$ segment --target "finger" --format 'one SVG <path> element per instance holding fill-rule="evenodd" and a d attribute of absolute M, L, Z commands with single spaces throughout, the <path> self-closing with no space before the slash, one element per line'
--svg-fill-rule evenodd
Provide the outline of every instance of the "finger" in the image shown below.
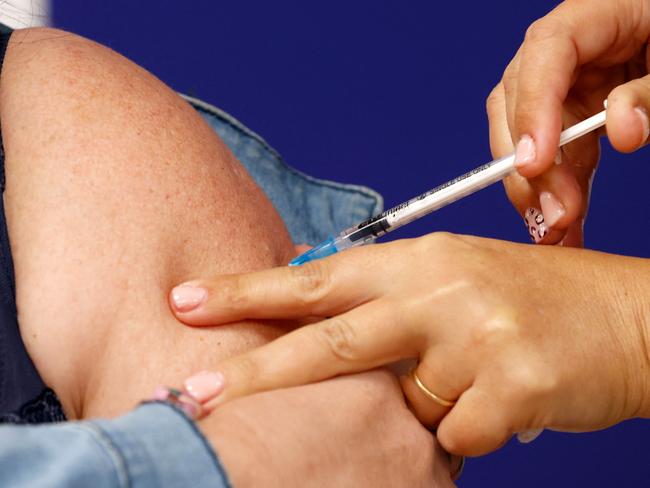
<path fill-rule="evenodd" d="M 453 454 L 468 456 L 480 456 L 496 450 L 508 441 L 512 435 L 512 431 L 502 405 L 496 397 L 476 386 L 473 386 L 462 394 L 458 401 L 447 415 L 443 418 L 438 427 L 436 435 L 442 446 L 449 452 Z"/>
<path fill-rule="evenodd" d="M 574 176 L 581 193 L 581 208 L 579 214 L 566 230 L 565 234 L 560 243 L 564 247 L 583 247 L 583 231 L 584 223 L 588 213 L 592 182 L 600 157 L 600 135 L 596 133 L 591 133 L 563 147 L 561 151 L 562 158 L 561 163 L 569 168 Z M 571 125 L 584 116 L 574 109 L 570 110 L 576 118 L 565 121 L 565 125 Z"/>
<path fill-rule="evenodd" d="M 445 404 L 456 401 L 460 397 L 461 393 L 469 388 L 473 380 L 473 375 L 468 362 L 451 365 L 449 361 L 443 359 L 446 355 L 440 349 L 428 350 L 421 362 L 407 375 L 401 377 L 400 382 L 405 395 L 412 410 L 421 423 L 430 428 L 437 426 L 440 421 L 450 410 L 453 406 Z"/>
<path fill-rule="evenodd" d="M 207 413 L 196 399 L 182 390 L 161 386 L 157 386 L 150 400 L 151 401 L 163 401 L 173 404 L 178 408 L 184 412 L 187 416 L 193 420 L 198 420 L 204 417 Z"/>
<path fill-rule="evenodd" d="M 282 267 L 246 274 L 218 276 L 209 280 L 189 282 L 175 287 L 170 294 L 171 307 L 177 318 L 183 322 L 193 325 L 211 325 L 253 318 L 270 319 L 295 318 L 307 316 L 331 316 L 355 307 L 381 294 L 390 279 L 380 261 L 388 244 L 371 246 L 347 251 L 328 258 L 293 267 Z M 383 275 L 380 280 L 377 274 L 380 269 Z"/>
<path fill-rule="evenodd" d="M 561 230 L 555 230 L 536 220 L 539 215 L 543 220 L 543 213 L 540 208 L 540 194 L 529 180 L 516 173 L 505 178 L 504 183 L 507 196 L 515 208 L 524 219 L 526 231 L 535 243 L 552 243 L 561 242 L 565 233 Z M 508 124 L 506 119 L 505 90 L 503 83 L 500 83 L 489 96 L 486 104 L 490 123 L 490 143 L 493 157 L 498 158 L 512 152 L 513 148 L 512 140 Z M 573 201 L 568 204 L 572 205 Z"/>
<path fill-rule="evenodd" d="M 607 125 L 607 131 L 608 137 L 613 147 L 622 152 L 627 153 L 632 152 L 647 144 L 650 133 L 650 123 L 648 117 L 648 110 L 650 110 L 650 75 L 629 82 L 614 89 L 608 98 Z"/>
<path fill-rule="evenodd" d="M 202 402 L 208 401 L 207 408 L 213 408 L 217 405 L 235 398 L 257 392 L 311 383 L 343 374 L 364 371 L 408 357 L 416 357 L 426 340 L 405 323 L 400 323 L 395 319 L 403 314 L 395 311 L 395 305 L 373 303 L 364 305 L 342 315 L 298 329 L 263 346 L 222 362 L 217 367 L 217 373 L 221 378 L 218 391 L 193 387 L 192 379 L 186 381 L 185 388 Z"/>
<path fill-rule="evenodd" d="M 599 134 L 593 132 L 563 147 L 558 151 L 554 165 L 540 177 L 531 179 L 531 185 L 539 199 L 539 208 L 550 230 L 549 234 L 541 243 L 552 244 L 560 243 L 564 246 L 573 247 L 582 247 L 583 241 L 582 229 L 588 210 L 592 181 L 600 156 Z M 570 99 L 565 106 L 564 127 L 570 126 L 585 118 L 591 109 L 585 107 Z"/>
<path fill-rule="evenodd" d="M 504 184 L 507 196 L 517 211 L 519 212 L 523 219 L 526 232 L 534 243 L 549 244 L 554 244 L 559 242 L 565 237 L 565 231 L 561 229 L 555 229 L 548 225 L 545 221 L 544 213 L 542 209 L 539 184 L 535 186 L 532 181 L 527 179 L 516 173 L 511 175 L 504 180 Z M 549 196 L 543 195 L 544 201 Z M 546 206 L 548 211 L 548 203 Z"/>
<path fill-rule="evenodd" d="M 584 219 L 576 222 L 569 227 L 566 232 L 565 236 L 559 244 L 564 247 L 568 247 L 581 248 L 584 246 L 583 231 Z"/>
<path fill-rule="evenodd" d="M 531 239 L 536 244 L 554 244 L 562 241 L 565 235 L 565 231 L 552 229 L 546 224 L 544 216 L 541 210 L 536 207 L 529 207 L 524 214 L 524 221 Z"/>
<path fill-rule="evenodd" d="M 495 87 L 486 100 L 486 107 L 489 123 L 489 128 L 490 146 L 493 157 L 496 159 L 512 153 L 514 148 L 508 123 L 506 110 L 505 89 L 503 82 Z"/>
<path fill-rule="evenodd" d="M 582 216 L 583 204 L 583 193 L 569 165 L 565 164 L 555 164 L 539 178 L 531 179 L 531 185 L 538 197 L 539 207 L 549 231 L 563 231 L 561 232 L 549 232 L 548 237 L 544 240 L 544 244 L 554 244 L 558 242 L 564 237 L 566 229 Z M 561 163 L 562 154 L 560 150 L 556 161 Z M 549 238 L 554 234 L 558 235 L 553 241 Z"/>
<path fill-rule="evenodd" d="M 489 121 L 490 131 L 490 145 L 492 154 L 495 159 L 512 153 L 514 149 L 506 115 L 505 94 L 505 89 L 503 83 L 500 83 L 492 92 L 488 98 L 486 104 Z M 516 173 L 504 179 L 504 184 L 508 198 L 520 214 L 524 216 L 526 209 L 537 204 L 537 196 L 530 183 L 527 179 Z"/>
<path fill-rule="evenodd" d="M 438 404 L 433 400 L 427 397 L 419 388 L 413 375 L 410 373 L 399 377 L 400 383 L 408 404 L 413 413 L 423 425 L 430 429 L 435 427 L 446 414 L 450 411 L 450 407 Z M 420 380 L 424 385 L 424 380 Z"/>
<path fill-rule="evenodd" d="M 502 80 L 504 90 L 505 120 L 507 121 L 509 134 L 511 134 L 515 126 L 515 112 L 517 105 L 517 92 L 519 72 L 519 65 L 521 58 L 521 46 L 514 57 L 505 70 Z M 514 140 L 511 135 L 510 140 L 514 144 Z M 512 151 L 508 151 L 510 154 Z"/>
<path fill-rule="evenodd" d="M 650 31 L 649 10 L 642 7 L 642 2 L 602 0 L 592 8 L 585 8 L 576 2 L 565 2 L 548 15 L 533 24 L 528 31 L 522 48 L 517 89 L 517 102 L 514 135 L 519 141 L 517 161 L 519 172 L 526 177 L 537 176 L 552 165 L 558 145 L 562 122 L 562 107 L 569 91 L 576 68 L 597 59 L 601 63 L 619 63 L 631 57 L 641 44 L 640 39 L 647 39 Z"/>
<path fill-rule="evenodd" d="M 490 145 L 493 158 L 497 159 L 513 152 L 514 148 L 507 120 L 505 98 L 505 89 L 503 83 L 499 83 L 489 96 L 487 100 L 486 105 L 489 121 L 489 125 Z M 523 217 L 526 209 L 535 203 L 536 195 L 527 179 L 518 174 L 514 174 L 504 179 L 504 184 L 508 198 Z"/>
<path fill-rule="evenodd" d="M 515 206 L 522 214 L 534 242 L 545 244 L 555 244 L 561 242 L 569 246 L 582 246 L 582 224 L 587 213 L 592 180 L 600 155 L 599 134 L 592 133 L 558 150 L 554 163 L 549 170 L 537 178 L 525 179 L 518 174 L 513 175 L 505 183 L 509 197 Z M 564 127 L 572 125 L 584 117 L 585 109 L 573 101 L 568 101 L 566 107 Z M 540 222 L 534 222 L 529 218 L 531 214 L 544 217 L 544 226 L 537 225 L 537 232 L 533 232 L 532 226 Z M 567 240 L 568 229 L 572 229 L 570 238 Z M 543 238 L 538 234 L 541 227 Z"/>

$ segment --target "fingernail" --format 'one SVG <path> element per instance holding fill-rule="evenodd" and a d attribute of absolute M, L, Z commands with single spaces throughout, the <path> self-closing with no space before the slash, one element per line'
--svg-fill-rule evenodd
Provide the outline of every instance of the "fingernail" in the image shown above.
<path fill-rule="evenodd" d="M 517 434 L 517 438 L 520 443 L 525 444 L 530 443 L 539 437 L 543 431 L 543 429 L 532 429 Z"/>
<path fill-rule="evenodd" d="M 517 145 L 515 155 L 515 167 L 523 167 L 535 161 L 536 155 L 536 148 L 535 143 L 531 136 L 527 135 L 523 135 Z"/>
<path fill-rule="evenodd" d="M 181 284 L 173 289 L 171 293 L 172 301 L 176 310 L 180 312 L 188 312 L 195 309 L 204 301 L 207 296 L 207 289 L 196 286 L 185 284 Z"/>
<path fill-rule="evenodd" d="M 538 209 L 531 207 L 525 211 L 524 218 L 529 234 L 534 243 L 539 243 L 548 233 L 548 225 L 545 223 L 544 214 Z"/>
<path fill-rule="evenodd" d="M 540 195 L 540 201 L 541 209 L 546 225 L 552 227 L 566 214 L 566 210 L 563 204 L 557 199 L 553 193 L 549 192 L 542 192 Z"/>
<path fill-rule="evenodd" d="M 187 393 L 200 403 L 213 398 L 220 394 L 224 387 L 224 378 L 222 374 L 207 371 L 203 371 L 185 380 L 184 385 Z"/>
<path fill-rule="evenodd" d="M 157 386 L 155 389 L 153 394 L 151 398 L 152 400 L 163 401 L 167 400 L 168 399 L 170 394 L 168 388 L 163 386 Z"/>
<path fill-rule="evenodd" d="M 190 395 L 186 393 L 182 393 L 176 400 L 175 404 L 190 418 L 195 420 L 199 418 L 202 414 L 202 409 L 200 404 Z"/>
<path fill-rule="evenodd" d="M 558 149 L 554 160 L 555 164 L 559 166 L 560 165 L 563 163 L 563 157 L 562 150 L 560 149 Z"/>
<path fill-rule="evenodd" d="M 190 419 L 198 419 L 202 414 L 202 408 L 192 396 L 180 390 L 163 386 L 157 386 L 150 400 L 168 402 L 180 408 Z"/>
<path fill-rule="evenodd" d="M 181 409 L 189 418 L 193 419 L 197 419 L 199 415 L 199 407 L 195 405 L 190 403 L 183 402 L 179 404 Z"/>
<path fill-rule="evenodd" d="M 650 136 L 650 123 L 646 109 L 642 107 L 637 107 L 633 110 L 635 110 L 639 116 L 643 127 L 643 138 L 641 144 L 645 144 Z"/>

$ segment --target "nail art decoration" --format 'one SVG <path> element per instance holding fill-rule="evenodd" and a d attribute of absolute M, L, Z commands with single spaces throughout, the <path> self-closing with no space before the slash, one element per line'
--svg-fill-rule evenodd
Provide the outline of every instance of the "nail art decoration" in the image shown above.
<path fill-rule="evenodd" d="M 548 233 L 549 230 L 541 210 L 531 207 L 525 211 L 524 219 L 530 236 L 534 243 L 540 243 Z"/>

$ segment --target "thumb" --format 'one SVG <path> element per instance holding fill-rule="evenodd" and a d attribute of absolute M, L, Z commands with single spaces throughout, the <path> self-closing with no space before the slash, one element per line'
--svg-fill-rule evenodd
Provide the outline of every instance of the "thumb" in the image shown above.
<path fill-rule="evenodd" d="M 650 124 L 647 113 L 650 109 L 650 75 L 629 82 L 614 89 L 608 97 L 607 130 L 608 138 L 615 149 L 624 153 L 633 152 L 646 144 L 650 135 Z"/>
<path fill-rule="evenodd" d="M 505 414 L 502 403 L 475 385 L 463 393 L 453 408 L 442 420 L 437 429 L 437 437 L 443 447 L 452 454 L 468 456 L 479 456 L 487 454 L 499 448 L 509 440 L 513 432 L 510 426 L 509 420 Z"/>

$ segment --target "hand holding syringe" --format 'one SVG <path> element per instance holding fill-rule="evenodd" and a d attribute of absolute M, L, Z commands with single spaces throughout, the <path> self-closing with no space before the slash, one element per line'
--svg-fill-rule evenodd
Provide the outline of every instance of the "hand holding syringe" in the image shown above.
<path fill-rule="evenodd" d="M 337 236 L 333 236 L 291 261 L 290 266 L 299 265 L 334 254 L 340 251 L 369 243 L 386 234 L 415 220 L 501 180 L 515 171 L 515 153 L 486 164 L 477 168 L 359 224 L 345 230 Z M 560 147 L 592 131 L 604 126 L 606 121 L 606 111 L 603 111 L 565 130 L 560 137 Z"/>

